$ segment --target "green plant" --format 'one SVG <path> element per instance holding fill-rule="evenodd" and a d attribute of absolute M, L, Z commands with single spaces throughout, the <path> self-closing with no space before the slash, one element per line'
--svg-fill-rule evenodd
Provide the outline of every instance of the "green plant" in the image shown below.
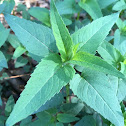
<path fill-rule="evenodd" d="M 2 11 L 8 24 L 15 33 L 15 35 L 7 35 L 6 39 L 2 39 L 4 44 L 8 36 L 8 40 L 12 46 L 16 49 L 13 55 L 13 59 L 24 59 L 20 56 L 25 52 L 30 57 L 36 60 L 38 64 L 27 84 L 16 103 L 12 112 L 6 122 L 6 126 L 11 126 L 20 121 L 23 120 L 20 124 L 20 126 L 38 126 L 42 124 L 45 126 L 59 126 L 75 124 L 75 126 L 79 126 L 84 125 L 95 126 L 102 122 L 103 125 L 112 126 L 113 124 L 116 126 L 124 126 L 125 110 L 122 111 L 120 104 L 125 98 L 126 81 L 125 77 L 126 73 L 126 51 L 124 46 L 125 42 L 125 22 L 122 22 L 119 18 L 119 12 L 103 17 L 102 9 L 112 5 L 117 0 L 108 1 L 103 5 L 99 0 L 87 1 L 81 1 L 76 5 L 74 0 L 69 0 L 70 4 L 69 5 L 70 9 L 61 12 L 57 7 L 61 8 L 61 4 L 65 5 L 68 1 L 66 0 L 62 2 L 58 1 L 55 6 L 54 0 L 51 0 L 50 14 L 48 10 L 39 8 L 32 8 L 27 11 L 25 7 L 20 5 L 18 11 L 28 12 L 24 17 L 28 20 L 18 18 L 18 17 L 10 15 L 10 9 L 7 13 L 3 7 Z M 94 21 L 80 29 L 75 25 L 75 31 L 72 35 L 69 32 L 71 22 L 72 15 L 76 12 L 79 16 L 81 11 L 80 7 L 84 9 L 90 16 L 90 19 Z M 120 28 L 116 30 L 114 38 L 114 44 L 108 43 L 111 38 L 106 38 L 115 23 Z M 3 60 L 0 59 L 0 70 L 7 66 L 6 60 L 1 51 L 0 53 Z M 43 25 L 34 21 L 30 21 L 29 14 L 39 19 L 43 24 Z M 32 122 L 31 114 L 36 114 L 36 120 Z M 23 60 L 23 65 L 27 64 L 28 61 Z M 39 14 L 43 14 L 45 18 L 41 18 Z M 115 3 L 114 9 L 116 7 L 118 3 Z M 19 64 L 18 63 L 17 67 L 23 66 Z M 5 30 L 8 34 L 9 34 L 9 30 Z M 63 94 L 66 98 L 64 102 Z M 62 18 L 66 20 L 65 24 Z M 14 40 L 16 41 L 16 45 L 14 44 Z M 5 6 L 4 3 L 0 5 Z M 71 8 L 75 6 L 74 10 Z M 66 26 L 66 25 L 68 25 L 68 30 Z M 1 34 L 4 34 L 3 30 Z M 71 21 L 69 24 L 68 20 Z M 80 112 L 84 111 L 83 114 Z M 119 40 L 118 38 L 123 38 Z M 100 56 L 96 55 L 100 54 Z"/>

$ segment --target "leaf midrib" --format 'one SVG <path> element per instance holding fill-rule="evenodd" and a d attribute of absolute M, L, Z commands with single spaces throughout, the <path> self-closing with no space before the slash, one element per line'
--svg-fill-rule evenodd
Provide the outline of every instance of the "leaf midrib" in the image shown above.
<path fill-rule="evenodd" d="M 47 82 L 59 71 L 62 67 L 61 65 L 56 71 L 55 73 L 54 71 L 54 73 L 45 83 L 32 98 L 30 99 L 28 104 L 27 105 L 23 105 L 23 106 L 22 110 L 26 109 L 25 108 L 36 95 L 39 94 L 37 93 L 41 91 L 39 90 L 43 89 L 41 88 L 44 87 Z M 18 117 L 16 116 L 19 115 L 20 114 L 20 113 L 21 111 L 18 112 L 19 114 L 16 115 L 12 117 L 14 118 L 13 119 L 16 117 Z M 47 102 L 43 103 L 44 106 L 45 103 Z M 48 100 L 47 99 L 47 101 L 48 101 Z M 41 108 L 41 105 L 40 106 Z M 35 109 L 35 111 L 36 111 L 36 110 Z M 11 118 L 11 120 L 12 120 L 12 119 Z"/>
<path fill-rule="evenodd" d="M 100 67 L 108 71 L 108 70 L 112 72 L 113 72 L 112 70 L 104 68 L 105 67 L 101 66 L 91 63 L 85 61 L 79 60 L 72 60 L 72 61 L 84 63 L 93 65 L 99 67 Z M 115 68 L 115 70 L 116 70 L 116 69 Z M 105 73 L 105 72 L 104 71 L 104 73 Z M 114 72 L 114 73 L 115 73 L 116 72 Z"/>
<path fill-rule="evenodd" d="M 103 27 L 111 21 L 111 20 L 113 20 L 113 19 L 110 19 L 108 22 L 103 25 L 86 42 L 84 42 L 84 44 L 78 49 L 78 51 L 81 50 L 82 47 L 96 34 L 97 34 L 97 32 Z M 87 26 L 83 27 L 77 31 L 77 33 L 75 32 L 75 34 L 80 34 L 81 30 Z M 73 32 L 72 37 L 73 35 L 75 36 Z M 97 19 L 98 20 L 98 19 Z M 88 25 L 87 25 L 88 26 Z M 79 40 L 79 39 L 78 40 Z"/>
<path fill-rule="evenodd" d="M 33 39 L 35 39 L 39 42 L 43 44 L 46 48 L 48 48 L 49 51 L 53 53 L 54 53 L 46 44 L 41 41 L 36 37 L 29 32 L 24 28 L 22 27 L 18 24 L 14 22 L 13 23 L 17 25 L 22 29 L 26 31 L 24 32 L 26 32 L 32 36 L 35 38 Z M 35 24 L 34 21 L 33 23 Z M 34 27 L 33 26 L 33 28 L 34 28 Z M 45 37 L 45 36 L 44 35 L 44 37 Z"/>
<path fill-rule="evenodd" d="M 119 125 L 120 123 L 118 120 L 118 119 L 115 114 L 111 107 L 105 102 L 105 100 L 95 88 L 85 79 L 83 78 L 89 85 L 87 86 L 91 86 L 99 96 L 100 98 L 101 96 L 101 98 L 104 102 L 105 105 L 106 103 L 106 107 L 107 105 L 110 110 L 110 112 L 111 110 L 113 114 L 118 122 Z M 80 83 L 80 82 L 79 81 L 79 83 Z"/>

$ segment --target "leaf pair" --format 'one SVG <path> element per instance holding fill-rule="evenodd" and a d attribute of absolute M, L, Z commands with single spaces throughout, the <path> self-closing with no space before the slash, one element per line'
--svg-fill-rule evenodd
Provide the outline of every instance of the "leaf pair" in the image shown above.
<path fill-rule="evenodd" d="M 53 1 L 51 0 L 51 14 L 50 12 L 53 35 L 50 29 L 41 25 L 22 19 L 6 14 L 5 17 L 10 26 L 17 36 L 21 42 L 26 48 L 29 52 L 37 56 L 44 57 L 39 64 L 32 75 L 27 85 L 21 95 L 15 106 L 13 111 L 7 121 L 6 126 L 10 126 L 32 114 L 36 111 L 62 89 L 62 87 L 68 84 L 72 78 L 74 80 L 75 71 L 73 67 L 69 64 L 75 64 L 86 67 L 90 67 L 91 69 L 124 78 L 124 75 L 122 74 L 109 64 L 101 59 L 89 53 L 94 53 L 105 38 L 118 17 L 118 14 L 108 16 L 101 18 L 86 26 L 74 33 L 71 37 L 58 12 Z M 119 122 L 112 120 L 108 114 L 107 115 L 100 111 L 97 111 L 101 114 L 106 117 L 114 123 L 119 125 Z M 110 106 L 103 102 L 103 108 L 105 104 L 105 108 L 113 115 L 113 110 L 110 110 Z M 74 48 L 80 41 L 81 43 L 78 48 L 77 53 L 74 52 Z M 83 97 L 82 99 L 83 93 L 82 88 L 80 88 L 80 93 L 82 94 L 77 95 L 84 101 Z M 57 47 L 61 55 L 61 58 L 58 54 L 54 54 L 57 52 Z M 97 106 L 91 106 L 96 110 L 98 110 Z M 74 86 L 72 90 L 76 93 Z M 104 99 L 100 97 L 100 100 L 104 101 Z M 92 90 L 89 91 L 93 94 Z M 54 44 L 56 39 L 56 45 Z M 85 85 L 82 83 L 82 87 Z M 98 100 L 97 104 L 98 102 L 100 107 L 100 104 Z M 97 93 L 95 90 L 96 95 L 97 97 Z M 73 84 L 76 85 L 76 83 Z M 55 36 L 55 41 L 54 39 Z M 88 96 L 89 97 L 92 95 Z"/>

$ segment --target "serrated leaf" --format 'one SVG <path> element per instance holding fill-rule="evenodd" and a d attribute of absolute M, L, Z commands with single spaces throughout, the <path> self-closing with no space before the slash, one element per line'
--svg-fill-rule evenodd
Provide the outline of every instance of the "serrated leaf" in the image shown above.
<path fill-rule="evenodd" d="M 28 11 L 30 14 L 31 15 L 36 18 L 43 23 L 49 27 L 51 26 L 50 23 L 50 21 L 49 10 L 45 8 L 35 7 L 33 7 L 28 10 Z"/>
<path fill-rule="evenodd" d="M 81 66 L 87 67 L 88 68 L 92 68 L 90 69 L 98 71 L 100 72 L 104 72 L 102 73 L 113 75 L 121 78 L 125 78 L 125 76 L 115 68 L 111 65 L 107 63 L 107 62 L 103 60 L 99 57 L 93 55 L 85 52 L 80 52 L 76 53 L 74 57 L 72 58 L 73 59 L 67 62 L 70 63 Z"/>
<path fill-rule="evenodd" d="M 115 48 L 114 47 L 114 46 L 107 42 L 104 42 L 98 49 L 98 53 L 100 54 L 102 58 L 110 64 L 116 67 L 117 69 L 118 67 L 117 68 L 118 63 L 125 61 L 124 60 L 124 58 L 119 51 Z"/>
<path fill-rule="evenodd" d="M 87 116 L 84 116 L 80 121 L 75 124 L 75 126 L 96 126 L 96 123 L 93 117 L 94 116 L 89 116 L 91 115 Z"/>
<path fill-rule="evenodd" d="M 64 123 L 68 123 L 76 121 L 80 120 L 79 119 L 79 118 L 74 116 L 70 114 L 60 113 L 61 114 L 57 114 L 57 120 L 60 122 Z"/>
<path fill-rule="evenodd" d="M 89 106 L 99 113 L 105 118 L 112 122 L 116 126 L 124 126 L 124 121 L 119 103 L 115 93 L 112 88 L 110 83 L 109 80 L 105 74 L 90 70 L 91 69 L 84 69 L 82 76 L 81 78 L 81 76 L 77 74 L 70 83 L 70 87 L 73 91 L 75 95 L 76 95 L 84 102 Z"/>
<path fill-rule="evenodd" d="M 61 54 L 61 56 L 63 60 L 69 60 L 73 55 L 73 42 L 69 33 L 69 32 L 64 23 L 56 8 L 54 3 L 53 0 L 51 0 L 51 8 L 50 12 L 51 10 L 50 15 L 51 23 L 53 31 L 54 37 L 55 35 L 56 42 L 57 48 L 58 46 L 59 51 Z"/>
<path fill-rule="evenodd" d="M 33 22 L 23 19 L 21 19 L 17 17 L 7 14 L 6 13 L 5 18 L 12 29 L 15 33 L 18 38 L 25 48 L 31 53 L 38 56 L 44 57 L 50 53 L 51 52 L 57 52 L 57 47 L 56 47 L 54 38 L 52 34 L 52 31 L 48 28 L 39 24 L 37 24 Z"/>
<path fill-rule="evenodd" d="M 103 16 L 101 10 L 97 1 L 98 0 L 86 0 L 85 2 L 81 2 L 80 0 L 79 5 L 79 6 L 85 10 L 94 20 Z"/>
<path fill-rule="evenodd" d="M 118 16 L 117 12 L 116 14 L 111 15 L 100 18 L 94 21 L 90 24 L 86 25 L 88 26 L 83 27 L 73 34 L 72 33 L 72 37 L 74 44 L 81 43 L 78 49 L 78 51 L 84 51 L 86 52 L 95 54 L 96 51 L 100 44 L 101 44 L 108 34 L 111 28 L 114 24 L 116 21 L 118 17 Z"/>
<path fill-rule="evenodd" d="M 72 79 L 75 72 L 73 68 L 71 66 L 67 65 L 66 65 L 62 67 L 62 64 L 60 56 L 56 54 L 52 54 L 42 60 L 37 67 L 32 75 L 25 88 L 15 106 L 13 111 L 7 121 L 6 126 L 10 126 L 16 123 L 25 118 L 31 114 L 36 111 L 49 100 L 57 93 L 59 93 L 59 92 L 62 88 L 64 86 Z"/>

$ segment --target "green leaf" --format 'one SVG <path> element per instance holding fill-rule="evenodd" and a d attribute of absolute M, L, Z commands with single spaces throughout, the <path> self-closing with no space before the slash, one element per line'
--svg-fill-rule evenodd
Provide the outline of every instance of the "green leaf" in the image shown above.
<path fill-rule="evenodd" d="M 2 106 L 2 100 L 0 95 L 0 106 Z"/>
<path fill-rule="evenodd" d="M 5 111 L 5 115 L 8 116 L 9 116 L 12 111 L 15 104 L 15 102 L 13 96 L 10 96 L 6 104 Z"/>
<path fill-rule="evenodd" d="M 121 0 L 119 1 L 114 5 L 112 9 L 116 11 L 121 11 L 125 9 L 126 9 L 126 4 L 124 0 Z"/>
<path fill-rule="evenodd" d="M 60 15 L 65 15 L 72 14 L 80 12 L 80 9 L 78 5 L 77 5 L 75 0 L 66 0 L 62 1 L 56 2 L 56 7 Z"/>
<path fill-rule="evenodd" d="M 0 14 L 4 11 L 5 5 L 6 4 L 0 4 Z"/>
<path fill-rule="evenodd" d="M 109 75 L 109 80 L 110 80 L 112 87 L 113 85 L 113 90 L 114 90 L 119 101 L 120 103 L 123 99 L 124 101 L 124 99 L 126 96 L 126 79 L 121 79 L 116 77 L 110 76 Z"/>
<path fill-rule="evenodd" d="M 102 58 L 110 64 L 116 67 L 117 69 L 118 67 L 118 65 L 119 63 L 124 61 L 124 58 L 119 51 L 115 48 L 114 47 L 114 46 L 107 42 L 104 42 L 98 49 L 98 53 L 100 54 Z"/>
<path fill-rule="evenodd" d="M 114 44 L 115 48 L 117 48 L 118 50 L 120 43 L 121 38 L 120 34 L 121 34 L 119 29 L 117 29 L 114 34 Z"/>
<path fill-rule="evenodd" d="M 57 125 L 55 126 L 64 126 L 63 123 L 59 122 L 55 124 Z"/>
<path fill-rule="evenodd" d="M 74 69 L 71 66 L 67 65 L 62 66 L 62 64 L 60 56 L 56 54 L 52 54 L 42 60 L 37 67 L 32 75 L 25 88 L 25 89 L 22 93 L 15 106 L 13 111 L 7 121 L 6 125 L 8 126 L 12 125 L 16 123 L 30 115 L 37 110 L 49 100 L 57 93 L 59 93 L 59 92 L 62 88 L 64 86 L 72 79 L 75 73 Z"/>
<path fill-rule="evenodd" d="M 65 103 L 67 104 L 63 104 L 60 109 L 61 109 L 61 111 L 67 114 L 71 114 L 75 116 L 83 109 L 84 105 L 83 103 Z"/>
<path fill-rule="evenodd" d="M 19 57 L 26 52 L 26 49 L 24 47 L 20 46 L 19 47 L 18 46 L 14 52 L 13 57 L 13 59 L 15 59 Z"/>
<path fill-rule="evenodd" d="M 56 126 L 54 124 L 55 118 L 56 117 L 54 117 L 49 113 L 45 111 L 44 112 L 38 113 L 37 116 L 39 119 L 36 126 L 38 126 L 42 124 L 44 126 Z M 35 126 L 35 125 L 34 124 L 34 126 Z"/>
<path fill-rule="evenodd" d="M 30 15 L 26 8 L 27 7 L 23 4 L 19 4 L 16 11 L 18 12 L 22 11 L 22 17 L 25 19 L 30 20 Z"/>
<path fill-rule="evenodd" d="M 15 64 L 15 68 L 17 68 L 22 67 L 28 63 L 28 59 L 25 58 L 21 56 L 18 58 L 17 59 Z"/>
<path fill-rule="evenodd" d="M 117 12 L 116 14 L 111 15 L 100 18 L 94 21 L 90 24 L 84 27 L 83 27 L 73 34 L 72 33 L 72 38 L 75 45 L 78 43 L 81 43 L 78 49 L 78 51 L 84 51 L 86 52 L 95 54 L 96 51 L 100 44 L 101 44 L 108 34 L 111 28 L 114 24 L 116 21 L 118 17 L 118 16 Z"/>
<path fill-rule="evenodd" d="M 7 41 L 12 45 L 12 47 L 16 48 L 20 46 L 21 46 L 20 42 L 16 36 L 12 34 L 9 34 Z"/>
<path fill-rule="evenodd" d="M 31 122 L 29 122 L 26 124 L 22 126 L 56 126 L 55 122 L 54 124 L 55 120 L 55 116 L 54 118 L 53 115 L 52 116 L 49 112 L 45 111 L 37 114 L 38 119 L 33 122 L 29 123 Z"/>
<path fill-rule="evenodd" d="M 25 5 L 23 4 L 18 4 L 16 12 L 17 10 L 17 12 L 24 11 L 27 9 Z"/>
<path fill-rule="evenodd" d="M 0 52 L 0 70 L 3 68 L 8 68 L 7 62 L 5 57 L 1 51 Z"/>
<path fill-rule="evenodd" d="M 57 52 L 57 47 L 56 47 L 54 38 L 52 34 L 52 31 L 48 28 L 39 24 L 37 24 L 33 22 L 23 19 L 21 19 L 17 17 L 7 14 L 5 14 L 5 17 L 8 23 L 12 29 L 15 33 L 18 38 L 23 45 L 29 52 L 38 56 L 44 57 L 50 53 L 51 52 Z"/>
<path fill-rule="evenodd" d="M 51 27 L 50 22 L 49 10 L 45 8 L 35 7 L 33 7 L 28 10 L 28 11 L 30 14 L 31 15 L 36 18 L 49 27 Z"/>
<path fill-rule="evenodd" d="M 56 40 L 56 44 L 58 48 L 60 53 L 61 53 L 61 56 L 63 60 L 69 60 L 73 55 L 73 42 L 69 33 L 69 32 L 64 23 L 56 8 L 54 3 L 53 0 L 51 0 L 51 8 L 50 12 L 51 10 L 50 15 L 51 21 L 53 32 L 54 35 Z"/>
<path fill-rule="evenodd" d="M 64 100 L 63 96 L 60 92 L 59 94 L 57 94 L 48 101 L 38 109 L 35 113 L 41 112 L 45 110 L 49 110 L 48 109 L 56 107 L 61 104 Z"/>
<path fill-rule="evenodd" d="M 124 21 L 123 23 L 122 19 L 118 18 L 117 22 L 116 23 L 116 24 L 120 30 L 124 28 L 125 26 Z"/>
<path fill-rule="evenodd" d="M 125 55 L 126 53 L 126 40 L 125 40 L 120 44 L 119 49 L 122 55 Z"/>
<path fill-rule="evenodd" d="M 8 29 L 3 29 L 5 30 L 0 30 L 0 47 L 4 44 L 8 37 L 10 30 Z"/>
<path fill-rule="evenodd" d="M 108 78 L 105 74 L 101 73 L 88 69 L 84 69 L 84 70 L 81 76 L 77 74 L 70 83 L 70 87 L 73 91 L 74 94 L 78 96 L 78 98 L 79 98 L 89 106 L 99 113 L 105 118 L 112 122 L 116 126 L 124 126 L 124 121 L 123 117 L 121 113 L 121 109 L 117 99 L 116 94 L 113 90 L 110 83 Z"/>
<path fill-rule="evenodd" d="M 74 125 L 76 126 L 96 126 L 96 123 L 93 117 L 94 116 L 89 116 L 91 115 L 87 116 L 84 116 L 79 122 Z"/>
<path fill-rule="evenodd" d="M 97 0 L 102 10 L 103 9 L 107 7 L 113 3 L 119 0 Z"/>
<path fill-rule="evenodd" d="M 20 126 L 30 126 L 28 124 L 32 122 L 32 116 L 29 116 L 29 117 L 21 121 Z"/>
<path fill-rule="evenodd" d="M 85 10 L 94 20 L 103 16 L 101 10 L 97 1 L 98 0 L 87 0 L 84 2 L 79 2 L 79 6 Z"/>
<path fill-rule="evenodd" d="M 11 14 L 11 12 L 13 9 L 15 5 L 15 1 L 13 0 L 4 0 L 3 3 L 4 5 L 5 3 L 4 13 L 8 13 Z"/>
<path fill-rule="evenodd" d="M 2 115 L 0 115 L 0 126 L 5 126 L 6 117 Z"/>
<path fill-rule="evenodd" d="M 64 123 L 68 123 L 72 122 L 77 121 L 80 119 L 70 114 L 58 114 L 57 116 L 57 120 L 60 122 Z"/>
<path fill-rule="evenodd" d="M 80 52 L 76 53 L 72 60 L 68 61 L 68 63 L 71 63 L 76 65 L 83 66 L 88 68 L 92 68 L 90 69 L 94 70 L 108 74 L 116 76 L 121 78 L 125 78 L 125 77 L 122 73 L 117 70 L 111 65 L 107 63 L 107 62 L 103 60 L 99 57 L 93 55 L 85 52 Z"/>

